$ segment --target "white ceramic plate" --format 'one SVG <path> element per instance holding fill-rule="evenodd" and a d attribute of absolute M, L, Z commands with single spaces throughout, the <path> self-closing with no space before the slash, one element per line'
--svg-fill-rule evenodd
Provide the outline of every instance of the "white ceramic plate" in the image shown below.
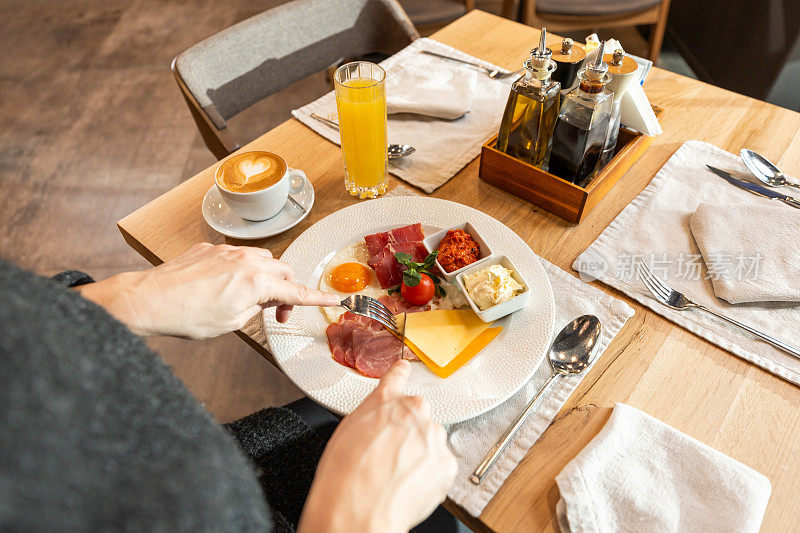
<path fill-rule="evenodd" d="M 551 286 L 538 257 L 516 233 L 495 219 L 475 209 L 449 201 L 424 197 L 408 196 L 371 200 L 348 207 L 330 215 L 310 227 L 289 246 L 280 258 L 293 265 L 297 279 L 312 287 L 317 287 L 325 266 L 337 250 L 362 240 L 365 235 L 417 222 L 421 222 L 426 235 L 469 220 L 497 253 L 509 256 L 528 282 L 532 294 L 524 308 L 496 322 L 504 328 L 499 336 L 467 364 L 445 379 L 439 378 L 421 363 L 415 363 L 405 393 L 425 397 L 431 402 L 433 418 L 440 423 L 449 424 L 475 417 L 493 408 L 511 396 L 527 382 L 545 356 L 553 335 L 554 321 L 554 299 Z M 338 414 L 345 415 L 355 409 L 377 384 L 378 380 L 366 377 L 334 361 L 328 346 L 325 331 L 328 323 L 320 308 L 295 308 L 288 323 L 279 324 L 272 313 L 264 313 L 268 343 L 277 363 L 289 378 L 312 399 Z"/>
<path fill-rule="evenodd" d="M 315 192 L 310 180 L 306 180 L 306 184 L 300 192 L 292 194 L 292 197 L 306 209 L 305 213 L 300 210 L 288 201 L 280 212 L 273 217 L 264 221 L 249 221 L 242 218 L 228 206 L 219 191 L 216 184 L 211 187 L 204 197 L 201 208 L 205 220 L 212 228 L 226 236 L 237 239 L 246 240 L 260 239 L 276 235 L 292 228 L 304 219 L 311 210 L 315 197 Z"/>

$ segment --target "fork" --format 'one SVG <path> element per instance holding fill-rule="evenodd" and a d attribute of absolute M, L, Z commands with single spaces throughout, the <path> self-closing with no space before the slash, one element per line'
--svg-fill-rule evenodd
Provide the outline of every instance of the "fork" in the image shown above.
<path fill-rule="evenodd" d="M 376 320 L 396 335 L 402 335 L 393 314 L 385 305 L 376 299 L 365 295 L 352 295 L 341 301 L 340 305 L 352 313 L 372 319 Z"/>
<path fill-rule="evenodd" d="M 485 72 L 488 77 L 495 79 L 503 79 L 520 74 L 524 69 L 513 72 L 504 72 L 498 69 L 484 67 L 483 65 L 473 62 L 427 50 L 421 51 L 426 54 L 472 66 Z"/>
<path fill-rule="evenodd" d="M 656 300 L 672 309 L 682 311 L 689 309 L 699 309 L 736 326 L 762 339 L 776 347 L 800 359 L 800 350 L 768 335 L 730 318 L 716 312 L 691 300 L 682 293 L 673 289 L 656 276 L 652 272 L 645 264 L 640 262 L 638 266 L 639 277 Z"/>

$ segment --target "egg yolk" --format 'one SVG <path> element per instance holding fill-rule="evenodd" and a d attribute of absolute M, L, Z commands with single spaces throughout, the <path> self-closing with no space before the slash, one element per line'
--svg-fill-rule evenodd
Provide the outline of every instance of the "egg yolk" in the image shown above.
<path fill-rule="evenodd" d="M 370 283 L 371 273 L 369 267 L 359 263 L 353 262 L 349 262 L 338 265 L 334 268 L 330 275 L 330 283 L 332 287 L 338 291 L 346 293 L 353 293 L 366 287 Z"/>

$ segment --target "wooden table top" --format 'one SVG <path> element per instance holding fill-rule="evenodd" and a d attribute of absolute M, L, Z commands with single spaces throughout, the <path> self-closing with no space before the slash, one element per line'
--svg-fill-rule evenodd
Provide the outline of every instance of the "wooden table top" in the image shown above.
<path fill-rule="evenodd" d="M 676 326 L 617 291 L 595 282 L 601 289 L 627 302 L 636 312 L 555 419 L 476 520 L 449 501 L 448 508 L 474 529 L 505 531 L 558 530 L 554 511 L 559 496 L 554 476 L 600 431 L 616 401 L 630 404 L 767 475 L 774 489 L 763 524 L 766 531 L 791 530 L 800 520 L 800 389 Z M 579 226 L 572 225 L 479 179 L 477 158 L 431 196 L 468 204 L 492 215 L 518 233 L 536 253 L 570 273 L 573 261 L 647 184 L 678 146 L 691 138 L 707 141 L 736 154 L 744 146 L 765 154 L 789 174 L 800 175 L 800 114 L 659 69 L 652 69 L 645 87 L 652 102 L 667 110 L 661 119 L 664 132 Z M 213 182 L 215 164 L 118 222 L 126 242 L 154 264 L 168 260 L 198 242 L 246 244 L 220 236 L 204 222 L 200 209 L 202 198 Z M 292 118 L 243 148 L 268 150 L 281 154 L 290 166 L 304 169 L 316 188 L 316 204 L 306 220 L 283 235 L 248 243 L 268 248 L 277 256 L 299 235 L 324 216 L 356 202 L 343 189 L 343 162 L 339 148 Z M 538 30 L 474 10 L 431 37 L 500 66 L 516 69 L 538 41 Z M 241 335 L 263 355 L 269 356 L 257 342 Z"/>

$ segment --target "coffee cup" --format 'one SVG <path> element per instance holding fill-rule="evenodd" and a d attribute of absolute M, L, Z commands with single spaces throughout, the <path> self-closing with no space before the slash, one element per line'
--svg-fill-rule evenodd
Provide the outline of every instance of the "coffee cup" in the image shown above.
<path fill-rule="evenodd" d="M 262 221 L 276 216 L 283 208 L 290 193 L 299 193 L 306 186 L 307 178 L 304 172 L 297 169 L 289 168 L 284 160 L 274 153 L 263 151 L 253 151 L 234 155 L 220 163 L 215 173 L 215 183 L 227 205 L 243 218 L 252 221 Z"/>

